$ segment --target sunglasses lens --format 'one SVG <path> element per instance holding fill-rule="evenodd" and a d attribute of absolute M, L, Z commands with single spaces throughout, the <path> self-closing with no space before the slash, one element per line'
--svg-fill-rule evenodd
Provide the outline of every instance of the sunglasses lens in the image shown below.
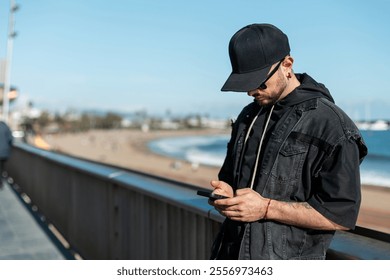
<path fill-rule="evenodd" d="M 265 90 L 267 88 L 266 83 L 276 72 L 283 61 L 285 59 L 283 58 L 270 73 L 260 86 L 259 85 L 258 89 Z"/>

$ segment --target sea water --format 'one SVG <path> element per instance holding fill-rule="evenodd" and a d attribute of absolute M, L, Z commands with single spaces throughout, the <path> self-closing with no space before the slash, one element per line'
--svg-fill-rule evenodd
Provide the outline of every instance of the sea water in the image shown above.
<path fill-rule="evenodd" d="M 153 152 L 174 158 L 200 164 L 219 167 L 222 165 L 227 149 L 227 143 L 229 139 L 229 135 L 209 135 L 205 136 L 190 136 L 170 138 L 165 138 L 153 141 L 149 143 L 149 147 Z M 371 130 L 362 130 L 361 132 L 368 148 L 369 153 L 361 165 L 361 179 L 363 184 L 369 184 L 390 187 L 390 130 L 377 131 Z"/>

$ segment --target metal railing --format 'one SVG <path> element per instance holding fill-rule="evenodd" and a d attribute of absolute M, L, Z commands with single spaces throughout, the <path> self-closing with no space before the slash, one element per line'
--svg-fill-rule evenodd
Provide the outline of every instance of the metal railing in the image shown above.
<path fill-rule="evenodd" d="M 7 168 L 10 175 L 49 223 L 53 224 L 60 233 L 83 258 L 90 259 L 208 259 L 212 243 L 223 219 L 207 202 L 207 200 L 196 195 L 197 187 L 137 172 L 38 149 L 23 143 L 15 143 Z M 352 232 L 338 232 L 335 237 L 328 252 L 328 259 L 390 259 L 390 241 L 383 238 L 369 237 Z"/>

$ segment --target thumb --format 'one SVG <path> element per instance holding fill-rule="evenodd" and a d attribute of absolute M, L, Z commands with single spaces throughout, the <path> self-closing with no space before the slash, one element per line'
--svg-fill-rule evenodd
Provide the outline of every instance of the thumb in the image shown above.
<path fill-rule="evenodd" d="M 217 180 L 212 180 L 210 183 L 210 184 L 214 189 L 219 188 L 223 188 L 224 183 L 226 186 L 227 184 L 225 182 Z"/>
<path fill-rule="evenodd" d="M 231 197 L 234 189 L 227 183 L 223 181 L 215 180 L 214 180 L 210 182 L 211 186 L 215 189 L 219 189 L 223 190 L 224 193 L 229 193 Z"/>

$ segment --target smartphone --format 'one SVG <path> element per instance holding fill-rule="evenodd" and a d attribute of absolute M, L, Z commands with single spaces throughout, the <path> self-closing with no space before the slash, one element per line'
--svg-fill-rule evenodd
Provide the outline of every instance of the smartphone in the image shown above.
<path fill-rule="evenodd" d="M 204 196 L 204 197 L 208 197 L 209 199 L 215 201 L 213 200 L 219 199 L 228 198 L 228 197 L 221 195 L 215 194 L 210 190 L 198 190 L 197 193 L 197 195 Z"/>

